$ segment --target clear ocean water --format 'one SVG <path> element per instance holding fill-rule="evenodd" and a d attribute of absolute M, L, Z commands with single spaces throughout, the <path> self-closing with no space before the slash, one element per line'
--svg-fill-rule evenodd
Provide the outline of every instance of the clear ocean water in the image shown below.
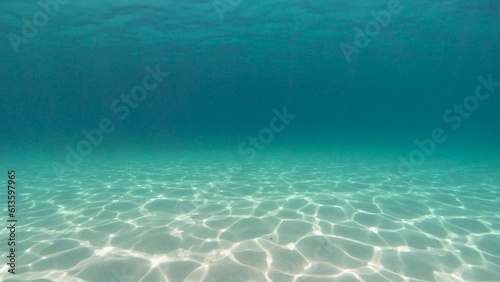
<path fill-rule="evenodd" d="M 333 281 L 500 281 L 500 2 L 496 0 L 459 1 L 335 0 L 330 1 L 168 0 L 77 1 L 61 0 L 3 0 L 0 6 L 0 163 L 2 188 L 0 241 L 2 257 L 0 281 L 152 281 L 223 282 L 256 281 L 296 282 Z"/>

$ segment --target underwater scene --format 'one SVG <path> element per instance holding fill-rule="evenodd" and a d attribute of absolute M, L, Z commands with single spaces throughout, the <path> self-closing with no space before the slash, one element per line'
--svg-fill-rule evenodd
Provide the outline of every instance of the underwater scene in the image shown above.
<path fill-rule="evenodd" d="M 0 4 L 0 179 L 1 186 L 0 281 L 127 282 L 330 282 L 500 281 L 500 0 L 418 0 L 258 0 L 2 0 Z"/>

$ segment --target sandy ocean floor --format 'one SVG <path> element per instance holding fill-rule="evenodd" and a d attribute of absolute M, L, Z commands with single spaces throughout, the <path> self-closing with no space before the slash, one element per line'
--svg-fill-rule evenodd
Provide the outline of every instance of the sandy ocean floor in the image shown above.
<path fill-rule="evenodd" d="M 211 153 L 192 153 L 183 155 L 156 154 L 152 157 L 109 155 L 90 158 L 72 171 L 58 177 L 39 161 L 19 165 L 19 189 L 22 193 L 19 210 L 18 245 L 18 274 L 14 279 L 2 268 L 0 280 L 7 281 L 229 281 L 494 281 L 500 277 L 500 176 L 497 172 L 498 164 L 479 162 L 462 163 L 451 160 L 432 161 L 423 169 L 407 175 L 394 174 L 394 161 L 379 156 L 311 154 L 290 155 L 285 153 L 261 155 L 252 162 L 235 162 L 225 154 Z"/>

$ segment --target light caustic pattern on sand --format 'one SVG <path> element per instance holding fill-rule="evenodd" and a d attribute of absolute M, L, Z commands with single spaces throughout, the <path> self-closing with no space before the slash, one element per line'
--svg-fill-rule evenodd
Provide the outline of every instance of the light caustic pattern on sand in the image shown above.
<path fill-rule="evenodd" d="M 403 177 L 395 173 L 393 165 L 383 160 L 363 158 L 321 158 L 302 156 L 294 161 L 289 158 L 262 157 L 258 163 L 246 164 L 231 173 L 224 172 L 225 159 L 210 156 L 186 158 L 164 156 L 166 160 L 129 161 L 110 159 L 87 163 L 77 170 L 54 180 L 40 168 L 32 167 L 22 181 L 25 194 L 19 216 L 24 221 L 19 233 L 20 242 L 18 281 L 43 277 L 57 281 L 335 281 L 438 281 L 494 281 L 500 274 L 500 195 L 496 186 L 500 180 L 491 164 L 462 165 L 454 162 L 430 164 L 427 170 Z M 1 280 L 8 278 L 3 270 Z"/>

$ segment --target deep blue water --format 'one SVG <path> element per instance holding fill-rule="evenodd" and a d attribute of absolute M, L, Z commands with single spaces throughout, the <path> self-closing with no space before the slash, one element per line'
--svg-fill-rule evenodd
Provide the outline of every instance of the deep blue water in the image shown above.
<path fill-rule="evenodd" d="M 210 1 L 150 1 L 143 3 L 128 1 L 113 4 L 71 2 L 64 4 L 30 40 L 23 37 L 23 17 L 33 22 L 33 15 L 42 8 L 30 1 L 4 1 L 2 12 L 2 119 L 5 145 L 22 147 L 25 139 L 65 143 L 82 138 L 81 130 L 96 128 L 102 118 L 109 117 L 118 127 L 109 138 L 127 138 L 155 140 L 165 146 L 175 143 L 203 143 L 214 139 L 229 146 L 266 125 L 272 115 L 272 109 L 286 107 L 297 116 L 292 125 L 279 135 L 281 140 L 313 140 L 324 144 L 347 134 L 365 137 L 382 135 L 394 137 L 424 138 L 433 128 L 454 125 L 443 120 L 444 112 L 474 93 L 479 76 L 498 78 L 499 44 L 498 1 L 440 1 L 400 2 L 397 10 L 375 36 L 369 38 L 366 48 L 357 48 L 354 41 L 356 26 L 362 30 L 376 19 L 369 12 L 383 13 L 390 1 L 273 1 L 257 4 L 245 1 L 226 13 L 222 21 Z M 469 119 L 464 119 L 457 134 L 478 139 L 498 140 L 499 121 L 496 115 L 500 102 L 497 91 L 486 101 L 481 101 Z M 130 92 L 147 73 L 145 67 L 157 67 L 171 75 L 161 83 L 121 122 L 111 108 L 113 101 Z M 348 63 L 340 44 L 348 44 L 360 51 L 350 54 Z M 13 34 L 26 39 L 26 43 L 9 44 Z"/>

